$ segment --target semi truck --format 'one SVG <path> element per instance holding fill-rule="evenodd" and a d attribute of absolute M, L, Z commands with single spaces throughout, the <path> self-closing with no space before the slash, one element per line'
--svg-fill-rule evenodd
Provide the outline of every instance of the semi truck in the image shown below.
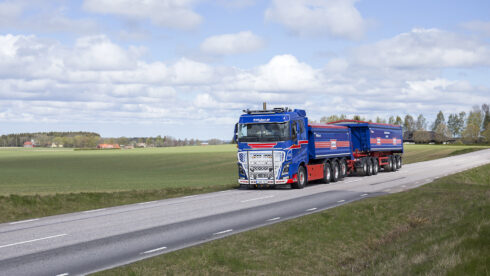
<path fill-rule="evenodd" d="M 309 123 L 305 110 L 297 109 L 291 109 L 286 107 L 260 110 L 244 110 L 244 114 L 240 116 L 239 121 L 235 126 L 235 139 L 238 149 L 237 157 L 238 161 L 238 182 L 242 188 L 289 186 L 290 188 L 302 189 L 311 181 L 327 183 L 337 181 L 349 175 L 360 175 L 365 176 L 376 175 L 379 171 L 392 172 L 401 168 L 403 151 L 402 128 L 396 125 L 376 123 L 356 120 L 342 120 L 324 124 L 314 123 Z"/>

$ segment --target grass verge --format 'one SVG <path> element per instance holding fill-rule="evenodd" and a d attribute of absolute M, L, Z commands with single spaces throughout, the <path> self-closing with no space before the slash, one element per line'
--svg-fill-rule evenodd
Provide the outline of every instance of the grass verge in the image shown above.
<path fill-rule="evenodd" d="M 109 151 L 81 151 L 50 149 L 34 149 L 14 148 L 0 149 L 0 213 L 0 223 L 5 222 L 113 206 L 226 189 L 236 186 L 236 148 L 233 144 L 221 146 L 162 148 Z M 482 146 L 422 145 L 405 145 L 404 164 L 445 157 L 486 148 Z"/>
<path fill-rule="evenodd" d="M 264 275 L 343 275 L 348 274 L 387 275 L 488 275 L 490 271 L 490 178 L 490 164 L 475 169 L 443 178 L 419 188 L 400 193 L 367 199 L 318 213 L 232 236 L 205 244 L 181 250 L 96 274 L 101 275 L 213 275 L 219 274 Z"/>

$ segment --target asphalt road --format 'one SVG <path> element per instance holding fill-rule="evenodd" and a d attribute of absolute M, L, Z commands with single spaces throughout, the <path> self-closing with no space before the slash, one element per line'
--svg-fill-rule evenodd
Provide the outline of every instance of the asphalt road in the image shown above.
<path fill-rule="evenodd" d="M 365 198 L 411 189 L 429 183 L 435 179 L 475 167 L 490 163 L 490 149 L 436 160 L 405 165 L 397 172 L 380 172 L 377 176 L 363 177 L 348 177 L 337 183 L 310 185 L 301 190 L 232 190 L 142 203 L 14 222 L 0 224 L 0 275 L 80 275 L 102 270 L 209 241 L 270 224 L 320 211 Z"/>

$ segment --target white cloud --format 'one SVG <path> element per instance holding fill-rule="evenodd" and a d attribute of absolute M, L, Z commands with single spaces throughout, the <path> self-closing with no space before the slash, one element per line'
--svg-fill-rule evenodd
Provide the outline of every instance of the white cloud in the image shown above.
<path fill-rule="evenodd" d="M 485 66 L 490 65 L 490 47 L 482 42 L 453 33 L 436 29 L 413 29 L 412 31 L 400 34 L 392 38 L 380 41 L 370 45 L 363 46 L 355 50 L 355 60 L 362 65 L 378 67 L 382 66 L 404 68 L 420 68 L 427 67 L 431 68 Z"/>
<path fill-rule="evenodd" d="M 191 0 L 147 0 L 143 1 L 133 0 L 85 0 L 83 4 L 84 9 L 91 12 L 105 14 L 112 14 L 131 19 L 143 20 L 150 19 L 153 24 L 160 26 L 181 29 L 191 29 L 200 24 L 202 20 L 201 16 L 192 10 L 193 4 L 197 1 Z"/>
<path fill-rule="evenodd" d="M 230 34 L 217 35 L 209 37 L 204 40 L 200 46 L 201 51 L 209 54 L 218 55 L 229 55 L 252 52 L 257 50 L 263 47 L 264 43 L 261 38 L 254 34 L 250 31 L 243 31 L 238 33 Z"/>
<path fill-rule="evenodd" d="M 480 33 L 478 34 L 482 34 L 485 36 L 490 37 L 490 22 L 488 21 L 468 21 L 470 22 L 466 22 L 462 23 L 462 27 L 473 32 Z"/>
<path fill-rule="evenodd" d="M 280 23 L 294 33 L 301 35 L 306 35 L 310 36 L 327 34 L 336 37 L 351 39 L 359 39 L 363 34 L 366 27 L 366 23 L 359 12 L 354 5 L 357 0 L 273 0 L 272 6 L 266 11 L 265 15 L 266 19 Z"/>

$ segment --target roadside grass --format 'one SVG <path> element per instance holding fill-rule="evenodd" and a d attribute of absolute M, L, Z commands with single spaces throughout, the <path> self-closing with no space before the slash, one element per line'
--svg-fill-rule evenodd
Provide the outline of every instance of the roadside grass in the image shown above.
<path fill-rule="evenodd" d="M 490 193 L 490 164 L 440 179 L 434 182 L 409 191 L 366 199 L 325 211 L 235 235 L 208 243 L 158 256 L 128 265 L 97 273 L 95 275 L 224 275 L 232 274 L 253 275 L 418 275 L 490 275 Z"/>
<path fill-rule="evenodd" d="M 214 191 L 236 187 L 236 145 L 222 145 L 220 146 L 204 146 L 101 151 L 76 151 L 69 149 L 50 149 L 0 148 L 0 223 L 11 221 L 120 205 Z M 478 146 L 427 145 L 405 145 L 404 164 L 439 158 L 481 149 L 489 147 Z"/>

